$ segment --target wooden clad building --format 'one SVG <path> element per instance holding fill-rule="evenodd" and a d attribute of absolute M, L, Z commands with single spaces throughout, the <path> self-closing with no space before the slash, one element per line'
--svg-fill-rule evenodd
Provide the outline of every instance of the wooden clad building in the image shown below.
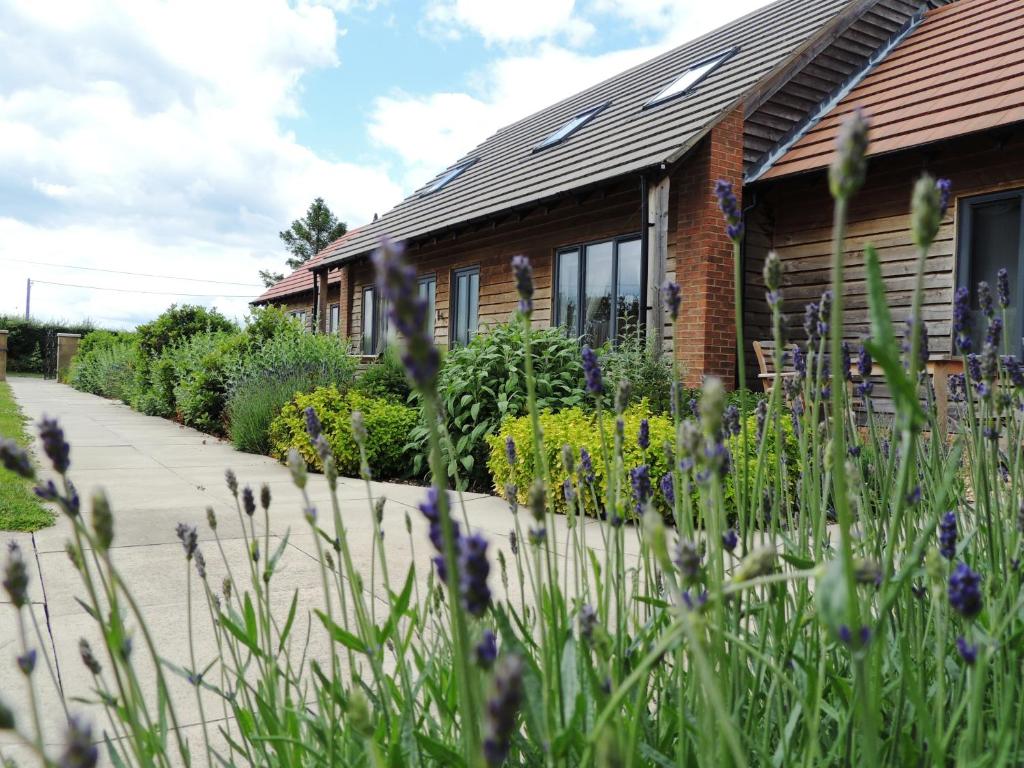
<path fill-rule="evenodd" d="M 420 277 L 420 291 L 432 307 L 433 334 L 440 345 L 462 344 L 491 324 L 506 320 L 517 302 L 508 261 L 521 252 L 532 260 L 537 287 L 535 323 L 561 326 L 597 345 L 639 331 L 682 363 L 687 383 L 695 386 L 706 373 L 736 379 L 732 253 L 713 194 L 717 179 L 729 180 L 757 222 L 747 242 L 749 339 L 760 336 L 755 302 L 749 300 L 764 246 L 777 244 L 780 200 L 772 190 L 792 182 L 771 175 L 784 156 L 833 103 L 919 25 L 927 10 L 946 0 L 777 0 L 761 9 L 502 129 L 379 219 L 327 247 L 307 269 L 319 286 L 309 310 L 315 329 L 341 333 L 362 354 L 376 354 L 388 338 L 384 310 L 376 296 L 369 256 L 383 235 L 403 241 Z M 660 288 L 666 278 L 676 279 L 683 288 L 684 310 L 674 335 L 661 301 Z M 290 298 L 275 287 L 259 300 L 281 302 Z M 810 274 L 819 274 L 810 252 L 806 266 Z M 791 227 L 812 229 L 810 217 Z M 745 179 L 757 177 L 757 187 L 745 188 Z M 330 321 L 336 301 L 338 322 Z"/>
<path fill-rule="evenodd" d="M 868 243 L 877 247 L 894 320 L 909 316 L 917 254 L 910 235 L 910 199 L 913 185 L 923 172 L 952 181 L 953 197 L 926 266 L 923 317 L 928 327 L 932 358 L 951 356 L 953 300 L 957 286 L 969 286 L 976 306 L 976 285 L 983 280 L 995 287 L 997 269 L 1007 267 L 1014 296 L 1006 333 L 1019 354 L 1024 334 L 1020 309 L 1024 304 L 1024 12 L 1021 0 L 958 0 L 926 13 L 879 62 L 857 79 L 843 96 L 791 137 L 771 161 L 754 170 L 744 192 L 751 207 L 746 245 L 746 334 L 749 339 L 771 338 L 761 274 L 765 253 L 774 248 L 785 262 L 784 312 L 791 320 L 791 338 L 805 338 L 799 327 L 805 303 L 818 300 L 828 286 L 832 206 L 826 177 L 839 124 L 853 109 L 862 108 L 871 125 L 867 182 L 850 206 L 845 275 L 846 336 L 855 341 L 868 332 L 863 250 Z"/>

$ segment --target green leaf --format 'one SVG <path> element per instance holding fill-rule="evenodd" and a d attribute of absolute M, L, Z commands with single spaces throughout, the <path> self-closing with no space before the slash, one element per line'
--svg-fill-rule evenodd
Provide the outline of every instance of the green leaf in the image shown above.
<path fill-rule="evenodd" d="M 476 402 L 471 406 L 470 410 L 470 414 L 472 419 L 477 419 L 480 411 L 480 403 Z"/>
<path fill-rule="evenodd" d="M 475 461 L 473 456 L 470 454 L 461 457 L 460 461 L 464 467 L 468 471 L 472 471 Z"/>
<path fill-rule="evenodd" d="M 339 626 L 329 617 L 322 611 L 317 609 L 315 612 L 334 641 L 356 652 L 365 654 L 367 651 L 365 645 L 358 637 Z"/>
<path fill-rule="evenodd" d="M 913 424 L 919 424 L 925 419 L 917 395 L 916 388 L 904 369 L 898 353 L 899 346 L 894 333 L 878 256 L 876 249 L 869 245 L 865 250 L 865 262 L 871 329 L 871 338 L 865 343 L 873 358 L 882 368 L 894 399 L 897 413 L 908 413 Z"/>
<path fill-rule="evenodd" d="M 279 651 L 283 650 L 287 639 L 292 628 L 296 613 L 298 592 L 296 590 L 293 595 L 286 621 L 281 633 L 279 644 Z"/>

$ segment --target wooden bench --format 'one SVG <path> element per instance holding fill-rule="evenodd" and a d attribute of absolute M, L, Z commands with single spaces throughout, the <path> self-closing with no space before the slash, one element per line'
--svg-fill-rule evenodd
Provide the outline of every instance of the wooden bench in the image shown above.
<path fill-rule="evenodd" d="M 770 392 L 774 382 L 775 374 L 775 342 L 771 340 L 758 341 L 753 341 L 753 347 L 759 368 L 758 378 L 761 383 L 764 392 Z M 783 366 L 781 374 L 782 378 L 791 378 L 797 374 L 792 366 L 791 353 L 790 355 L 784 347 L 783 352 Z"/>

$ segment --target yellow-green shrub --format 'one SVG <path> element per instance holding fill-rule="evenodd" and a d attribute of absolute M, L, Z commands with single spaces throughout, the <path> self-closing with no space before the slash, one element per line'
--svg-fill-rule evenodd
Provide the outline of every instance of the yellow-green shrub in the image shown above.
<path fill-rule="evenodd" d="M 562 445 L 570 445 L 579 465 L 580 448 L 586 448 L 592 458 L 597 498 L 603 501 L 606 491 L 606 470 L 603 459 L 601 435 L 596 416 L 576 407 L 556 413 L 541 411 L 540 420 L 547 466 L 549 488 L 555 489 L 555 509 L 562 514 L 567 510 L 561 488 L 567 476 L 562 457 Z M 673 422 L 669 416 L 653 415 L 645 401 L 628 408 L 624 413 L 623 476 L 619 481 L 626 497 L 631 493 L 628 471 L 642 464 L 648 465 L 655 507 L 668 516 L 670 510 L 659 488 L 659 480 L 670 469 L 664 447 L 665 442 L 675 443 Z M 526 503 L 528 490 L 536 474 L 530 419 L 525 416 L 504 421 L 498 433 L 487 438 L 490 451 L 488 466 L 497 492 L 504 493 L 505 486 L 510 483 L 516 486 L 520 503 Z M 741 435 L 728 440 L 734 468 L 725 479 L 725 501 L 730 508 L 734 497 L 733 480 L 741 470 L 742 450 Z M 749 446 L 747 460 L 749 483 L 753 486 L 757 463 L 756 416 L 748 416 Z M 789 419 L 781 419 L 790 466 L 795 466 L 797 446 Z M 610 454 L 614 445 L 615 415 L 605 411 L 603 415 L 605 437 Z M 637 442 L 640 423 L 645 417 L 649 420 L 650 448 L 642 451 Z M 769 435 L 765 449 L 765 467 L 774 469 L 776 460 L 775 439 Z M 510 435 L 516 443 L 517 463 L 511 468 L 506 456 L 506 440 Z M 598 512 L 591 500 L 586 498 L 586 513 L 593 515 Z M 692 487 L 692 493 L 696 502 L 699 489 Z"/>
<path fill-rule="evenodd" d="M 366 443 L 369 465 L 375 479 L 395 479 L 407 476 L 411 463 L 407 450 L 408 434 L 418 422 L 419 415 L 415 409 L 381 398 L 368 397 L 354 391 L 343 394 L 333 386 L 319 388 L 309 393 L 298 393 L 282 409 L 270 426 L 271 456 L 283 460 L 294 446 L 312 469 L 322 470 L 322 464 L 306 431 L 305 409 L 312 406 L 321 421 L 323 432 L 333 451 L 339 472 L 344 475 L 355 476 L 359 470 L 359 451 L 352 434 L 350 420 L 352 411 L 360 411 L 363 415 L 368 437 Z"/>

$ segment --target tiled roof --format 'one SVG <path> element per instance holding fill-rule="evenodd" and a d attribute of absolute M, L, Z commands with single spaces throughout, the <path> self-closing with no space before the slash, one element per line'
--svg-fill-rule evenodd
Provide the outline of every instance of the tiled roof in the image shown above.
<path fill-rule="evenodd" d="M 329 249 L 337 246 L 357 233 L 360 228 L 350 229 L 346 234 L 334 241 L 307 262 L 269 288 L 262 294 L 250 303 L 254 305 L 267 303 L 297 294 L 313 291 L 313 274 L 311 269 L 322 263 Z M 330 276 L 329 285 L 337 283 L 340 279 L 340 274 L 335 270 Z"/>
<path fill-rule="evenodd" d="M 770 178 L 823 168 L 831 163 L 838 127 L 846 116 L 860 106 L 871 121 L 870 155 L 900 150 L 1024 120 L 1024 2 L 1020 0 L 960 0 L 928 12 L 922 22 L 888 56 L 862 79 L 822 120 L 807 131 L 761 178 Z"/>
<path fill-rule="evenodd" d="M 432 181 L 352 238 L 326 248 L 328 262 L 342 261 L 370 251 L 382 235 L 402 240 L 437 232 L 678 159 L 751 89 L 835 21 L 846 8 L 871 6 L 871 0 L 778 0 L 757 11 L 538 112 L 498 131 L 448 170 L 472 159 L 476 161 L 441 189 L 428 194 Z M 736 52 L 685 95 L 645 108 L 649 100 L 688 69 L 733 48 Z M 573 117 L 607 102 L 608 106 L 565 141 L 536 152 L 538 144 Z"/>

